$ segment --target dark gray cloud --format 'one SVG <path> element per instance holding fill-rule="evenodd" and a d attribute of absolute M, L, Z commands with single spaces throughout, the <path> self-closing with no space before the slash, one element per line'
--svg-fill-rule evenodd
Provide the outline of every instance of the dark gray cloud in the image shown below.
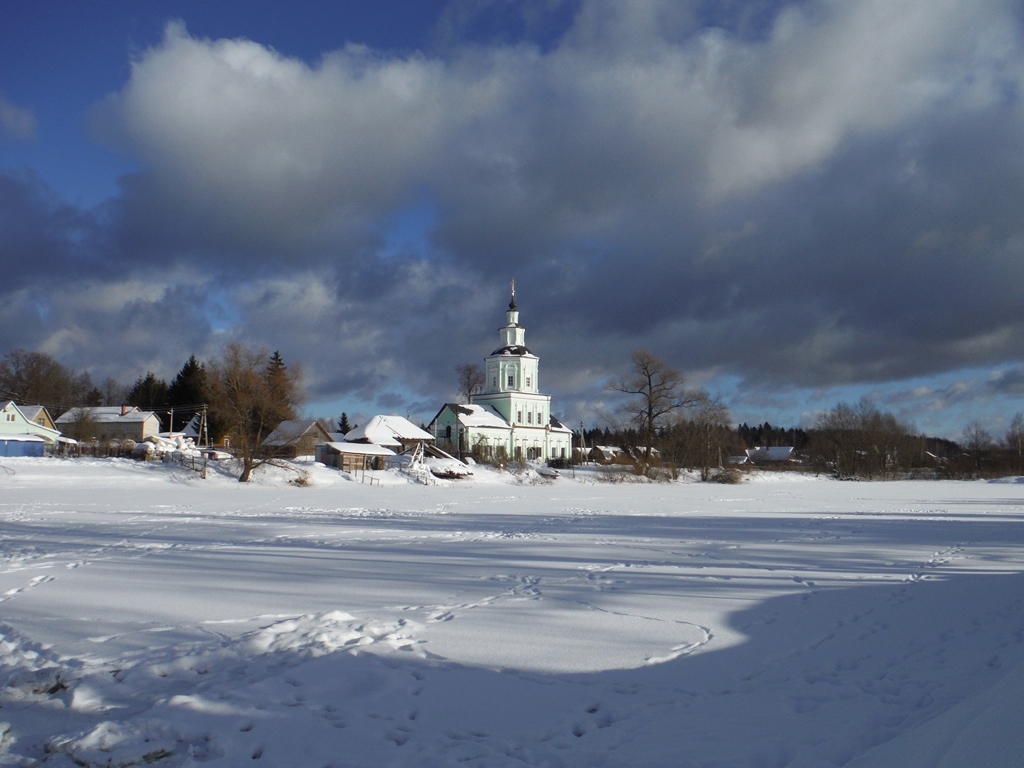
<path fill-rule="evenodd" d="M 83 212 L 58 201 L 38 180 L 0 176 L 0 238 L 17 276 L 3 291 L 2 348 L 41 347 L 78 366 L 103 358 L 111 371 L 152 368 L 169 377 L 189 354 L 210 355 L 229 338 L 263 344 L 304 363 L 312 400 L 357 397 L 392 409 L 401 397 L 420 404 L 454 395 L 454 364 L 480 359 L 493 347 L 512 276 L 518 279 L 531 347 L 542 355 L 545 386 L 588 412 L 608 405 L 599 383 L 620 370 L 631 349 L 645 345 L 702 381 L 728 374 L 755 387 L 828 387 L 875 384 L 1021 360 L 1024 354 L 1021 110 L 1018 96 L 1024 65 L 1017 6 L 1008 2 L 928 1 L 884 6 L 865 2 L 677 3 L 590 1 L 528 3 L 512 36 L 477 34 L 488 42 L 463 45 L 459 36 L 514 11 L 506 4 L 453 3 L 438 29 L 435 53 L 382 53 L 351 45 L 310 64 L 282 56 L 258 41 L 197 39 L 173 24 L 162 43 L 134 60 L 129 81 L 95 110 L 94 125 L 105 140 L 137 158 L 141 170 L 121 180 L 121 194 L 99 210 Z M 430 212 L 397 250 L 392 244 L 408 213 Z"/>
<path fill-rule="evenodd" d="M 2 234 L 3 262 L 6 288 L 21 288 L 38 284 L 41 278 L 68 271 L 81 272 L 89 253 L 81 244 L 90 238 L 93 226 L 90 217 L 64 202 L 40 179 L 29 171 L 15 175 L 0 173 L 0 230 Z"/>

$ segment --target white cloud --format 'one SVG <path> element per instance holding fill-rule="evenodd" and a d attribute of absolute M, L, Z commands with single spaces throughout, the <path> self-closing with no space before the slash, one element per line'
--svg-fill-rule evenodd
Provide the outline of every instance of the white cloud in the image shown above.
<path fill-rule="evenodd" d="M 710 193 L 718 196 L 785 177 L 825 159 L 849 136 L 868 131 L 886 130 L 938 107 L 952 111 L 989 105 L 1000 94 L 993 81 L 1003 75 L 1020 83 L 1019 52 L 1008 44 L 1015 36 L 1006 3 L 968 3 L 961 0 L 919 0 L 897 3 L 874 0 L 851 2 L 836 1 L 792 6 L 780 12 L 769 41 L 764 46 L 732 44 L 730 53 L 720 65 L 718 87 L 735 96 L 735 102 L 725 107 L 715 131 L 710 162 Z M 1005 72 L 1007 58 L 1017 72 Z"/>
<path fill-rule="evenodd" d="M 133 66 L 130 83 L 104 107 L 148 167 L 167 198 L 227 230 L 248 231 L 273 240 L 329 238 L 400 202 L 437 154 L 443 113 L 449 108 L 437 64 L 421 59 L 383 59 L 362 48 L 350 47 L 330 55 L 315 69 L 245 39 L 212 41 L 190 38 L 181 25 L 170 25 L 162 46 L 146 52 Z"/>
<path fill-rule="evenodd" d="M 36 118 L 33 112 L 29 109 L 16 106 L 0 95 L 0 138 L 6 137 L 16 140 L 26 140 L 35 138 L 36 132 Z"/>
<path fill-rule="evenodd" d="M 168 26 L 164 42 L 134 62 L 130 83 L 106 105 L 124 136 L 149 167 L 162 200 L 245 242 L 320 245 L 363 229 L 407 201 L 416 188 L 429 187 L 458 212 L 472 210 L 476 219 L 516 216 L 534 231 L 558 235 L 593 234 L 620 222 L 626 202 L 640 193 L 651 201 L 690 190 L 711 200 L 787 178 L 825 160 L 850 136 L 892 128 L 935 108 L 955 109 L 990 101 L 1000 93 L 995 80 L 1015 77 L 1017 50 L 1001 3 L 974 4 L 959 0 L 888 3 L 872 0 L 802 4 L 781 11 L 767 40 L 745 40 L 714 29 L 670 41 L 665 30 L 687 28 L 686 23 L 668 24 L 673 4 L 585 2 L 573 30 L 549 53 L 527 45 L 456 50 L 445 57 L 381 55 L 352 44 L 311 66 L 248 40 L 197 40 L 179 24 Z"/>

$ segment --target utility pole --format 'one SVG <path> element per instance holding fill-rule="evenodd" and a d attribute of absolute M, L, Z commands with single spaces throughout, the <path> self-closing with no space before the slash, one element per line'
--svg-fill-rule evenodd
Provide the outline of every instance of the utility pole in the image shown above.
<path fill-rule="evenodd" d="M 209 444 L 207 412 L 207 405 L 203 404 L 202 408 L 201 425 L 200 433 L 203 447 L 207 447 Z"/>

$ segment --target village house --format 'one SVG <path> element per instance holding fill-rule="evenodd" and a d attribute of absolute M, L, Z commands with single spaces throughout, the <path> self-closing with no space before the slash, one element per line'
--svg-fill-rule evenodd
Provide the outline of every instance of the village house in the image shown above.
<path fill-rule="evenodd" d="M 93 440 L 103 443 L 127 440 L 142 442 L 148 437 L 157 435 L 161 427 L 160 420 L 153 411 L 141 411 L 137 406 L 120 406 L 82 407 L 73 408 L 57 418 L 55 422 L 62 432 L 74 434 L 79 440 Z"/>
<path fill-rule="evenodd" d="M 273 432 L 262 443 L 263 447 L 278 458 L 295 458 L 299 456 L 314 456 L 317 444 L 329 441 L 333 438 L 330 433 L 319 421 L 312 419 L 295 419 L 281 422 Z"/>
<path fill-rule="evenodd" d="M 595 445 L 588 454 L 590 460 L 602 464 L 609 464 L 623 461 L 628 458 L 626 453 L 622 448 L 615 446 L 607 446 Z"/>
<path fill-rule="evenodd" d="M 364 424 L 353 429 L 343 436 L 343 442 L 371 444 L 387 447 L 399 453 L 422 443 L 429 444 L 434 442 L 434 436 L 416 426 L 404 417 L 393 415 L 375 415 Z"/>
<path fill-rule="evenodd" d="M 551 414 L 551 396 L 539 391 L 539 358 L 525 346 L 525 328 L 520 325 L 513 280 L 511 300 L 506 314 L 507 324 L 499 330 L 500 346 L 486 358 L 484 367 L 485 383 L 483 391 L 471 395 L 469 405 L 446 403 L 430 423 L 429 430 L 440 447 L 461 457 L 471 454 L 484 459 L 500 459 L 549 461 L 555 459 L 567 460 L 571 454 L 573 432 Z"/>
<path fill-rule="evenodd" d="M 325 465 L 347 472 L 387 469 L 390 464 L 390 460 L 396 455 L 394 451 L 386 447 L 369 443 L 352 443 L 341 441 L 333 441 L 324 443 L 320 443 L 315 446 L 315 460 Z"/>
<path fill-rule="evenodd" d="M 54 425 L 45 408 L 41 406 L 19 406 L 12 401 L 0 402 L 0 456 L 43 456 L 45 451 L 54 451 L 60 442 L 68 442 Z"/>

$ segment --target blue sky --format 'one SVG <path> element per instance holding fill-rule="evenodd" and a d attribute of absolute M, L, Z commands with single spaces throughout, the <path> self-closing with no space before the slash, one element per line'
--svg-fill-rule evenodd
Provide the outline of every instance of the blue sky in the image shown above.
<path fill-rule="evenodd" d="M 866 397 L 929 433 L 955 437 L 975 418 L 997 435 L 1024 405 L 1024 194 L 1021 5 L 1003 0 L 791 2 L 572 0 L 307 3 L 171 2 L 13 2 L 0 5 L 0 252 L 7 279 L 0 283 L 0 355 L 19 348 L 43 350 L 70 366 L 130 382 L 147 370 L 171 378 L 191 353 L 208 360 L 230 339 L 270 347 L 304 366 L 311 415 L 392 411 L 426 419 L 455 394 L 455 364 L 481 361 L 494 346 L 513 277 L 529 345 L 541 358 L 541 383 L 566 423 L 599 425 L 616 407 L 603 382 L 624 372 L 631 351 L 645 346 L 726 402 L 737 422 L 809 425 L 821 409 Z"/>

